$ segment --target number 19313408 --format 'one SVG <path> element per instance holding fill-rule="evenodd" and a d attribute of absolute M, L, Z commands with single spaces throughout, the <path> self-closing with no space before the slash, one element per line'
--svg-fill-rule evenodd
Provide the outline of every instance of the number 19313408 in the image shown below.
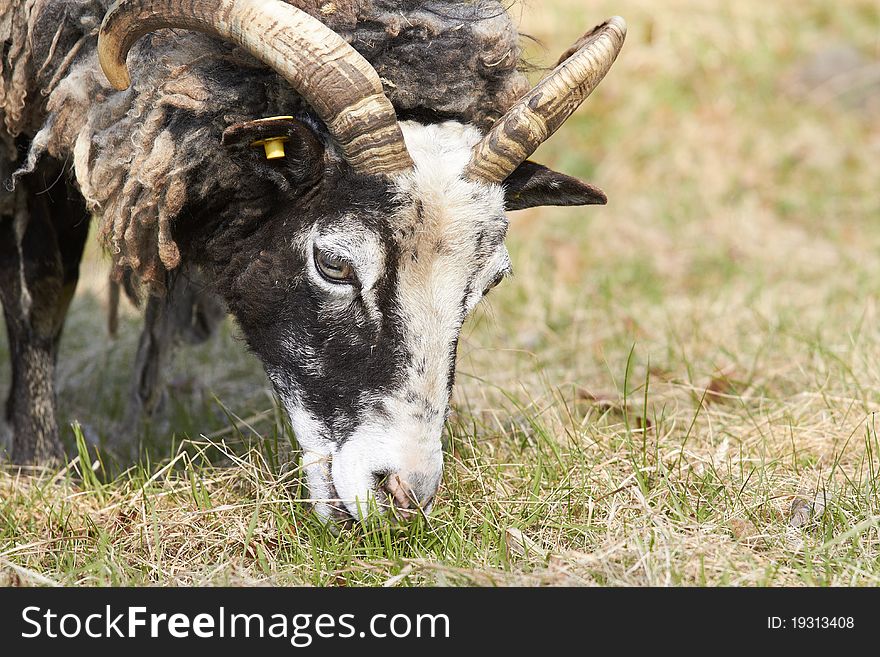
<path fill-rule="evenodd" d="M 776 616 L 769 616 L 767 619 L 767 625 L 768 629 L 853 629 L 855 625 L 853 616 L 794 616 L 785 618 Z"/>

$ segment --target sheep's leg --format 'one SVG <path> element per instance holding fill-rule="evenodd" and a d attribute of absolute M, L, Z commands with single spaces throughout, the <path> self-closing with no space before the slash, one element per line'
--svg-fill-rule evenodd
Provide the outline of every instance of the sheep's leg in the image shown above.
<path fill-rule="evenodd" d="M 174 287 L 167 292 L 169 299 L 150 295 L 146 304 L 144 326 L 140 338 L 134 366 L 134 373 L 129 398 L 126 424 L 133 426 L 145 417 L 150 417 L 159 408 L 163 393 L 162 375 L 170 359 L 174 344 L 173 326 L 167 319 L 166 307 L 170 302 Z"/>
<path fill-rule="evenodd" d="M 63 460 L 64 456 L 57 423 L 54 378 L 58 346 L 66 314 L 76 286 L 83 249 L 88 232 L 89 219 L 82 198 L 76 190 L 65 183 L 61 165 L 48 159 L 32 174 L 22 180 L 14 193 L 13 212 L 0 218 L 0 294 L 7 328 L 13 372 L 12 385 L 6 405 L 6 414 L 13 427 L 12 460 L 17 463 L 46 463 Z"/>
<path fill-rule="evenodd" d="M 151 296 L 146 303 L 144 328 L 141 335 L 135 363 L 133 380 L 128 410 L 128 425 L 133 426 L 140 418 L 152 416 L 160 406 L 164 393 L 164 375 L 178 343 L 198 344 L 210 338 L 227 313 L 220 298 L 208 291 L 200 273 L 193 269 L 186 269 L 175 273 L 170 278 L 165 297 Z"/>

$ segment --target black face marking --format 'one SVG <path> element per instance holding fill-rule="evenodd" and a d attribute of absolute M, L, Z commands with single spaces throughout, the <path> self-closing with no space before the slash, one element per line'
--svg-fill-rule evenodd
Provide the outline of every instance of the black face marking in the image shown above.
<path fill-rule="evenodd" d="M 260 357 L 278 393 L 285 398 L 297 393 L 308 410 L 325 421 L 333 433 L 327 439 L 342 440 L 358 425 L 367 410 L 361 400 L 365 390 L 380 396 L 398 385 L 408 357 L 398 321 L 374 322 L 358 295 L 341 313 L 335 303 L 304 274 L 306 257 L 296 243 L 310 226 L 331 227 L 343 212 L 379 237 L 388 262 L 374 288 L 375 303 L 384 317 L 392 317 L 397 313 L 396 298 L 398 248 L 385 219 L 392 210 L 387 182 L 355 175 L 343 169 L 331 171 L 312 194 L 285 195 L 261 221 L 241 222 L 234 215 L 219 225 L 207 240 L 189 242 L 193 257 L 210 273 L 237 318 L 250 348 Z"/>
<path fill-rule="evenodd" d="M 399 304 L 398 279 L 401 256 L 418 264 L 416 232 L 425 218 L 421 200 L 395 197 L 386 181 L 354 174 L 344 168 L 327 168 L 314 185 L 292 188 L 280 195 L 277 188 L 268 192 L 271 201 L 262 218 L 243 220 L 235 213 L 235 199 L 222 211 L 213 210 L 216 227 L 210 237 L 187 242 L 194 259 L 209 272 L 225 295 L 232 313 L 237 317 L 250 348 L 260 357 L 280 397 L 287 399 L 295 398 L 328 428 L 323 438 L 340 444 L 370 415 L 391 415 L 376 400 L 401 389 L 408 372 L 421 380 L 429 370 L 426 354 L 410 355 L 403 332 L 406 322 Z M 310 230 L 331 230 L 344 217 L 377 237 L 385 256 L 384 267 L 371 292 L 380 320 L 365 306 L 361 294 L 353 294 L 348 302 L 332 298 L 305 274 L 308 258 L 320 258 L 317 246 L 305 253 L 301 244 Z M 504 240 L 506 221 L 502 215 L 475 232 L 468 277 L 458 313 L 459 326 L 464 321 L 469 301 L 486 265 Z M 421 408 L 417 418 L 426 422 L 443 412 L 411 389 L 403 398 L 415 408 Z M 392 227 L 387 220 L 399 204 L 411 203 L 416 220 Z M 453 388 L 458 331 L 447 351 L 447 393 Z M 361 287 L 355 273 L 348 280 L 331 280 L 331 285 Z M 442 234 L 435 244 L 434 251 L 442 249 Z"/>

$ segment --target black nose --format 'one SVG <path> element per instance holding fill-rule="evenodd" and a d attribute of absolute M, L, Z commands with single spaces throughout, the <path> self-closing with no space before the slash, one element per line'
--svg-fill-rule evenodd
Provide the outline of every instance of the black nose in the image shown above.
<path fill-rule="evenodd" d="M 433 498 L 433 493 L 421 495 L 424 499 L 420 498 L 417 489 L 399 475 L 395 473 L 388 474 L 384 473 L 377 475 L 380 502 L 384 502 L 390 509 L 393 515 L 402 520 L 408 521 L 423 513 L 428 508 Z M 383 493 L 386 499 L 381 500 Z"/>

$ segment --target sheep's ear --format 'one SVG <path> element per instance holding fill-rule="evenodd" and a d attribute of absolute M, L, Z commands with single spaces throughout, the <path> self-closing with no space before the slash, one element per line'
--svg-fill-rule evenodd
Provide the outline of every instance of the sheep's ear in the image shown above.
<path fill-rule="evenodd" d="M 608 202 L 606 195 L 598 188 L 567 175 L 559 173 L 537 163 L 527 160 L 520 165 L 503 183 L 505 194 L 505 205 L 507 210 L 517 210 L 546 205 L 566 206 L 595 204 L 602 205 Z"/>
<path fill-rule="evenodd" d="M 292 117 L 284 116 L 256 120 L 233 124 L 224 130 L 221 143 L 234 157 L 253 168 L 257 175 L 264 175 L 276 180 L 279 174 L 287 181 L 307 180 L 320 174 L 323 169 L 325 149 L 321 140 L 307 124 Z"/>

